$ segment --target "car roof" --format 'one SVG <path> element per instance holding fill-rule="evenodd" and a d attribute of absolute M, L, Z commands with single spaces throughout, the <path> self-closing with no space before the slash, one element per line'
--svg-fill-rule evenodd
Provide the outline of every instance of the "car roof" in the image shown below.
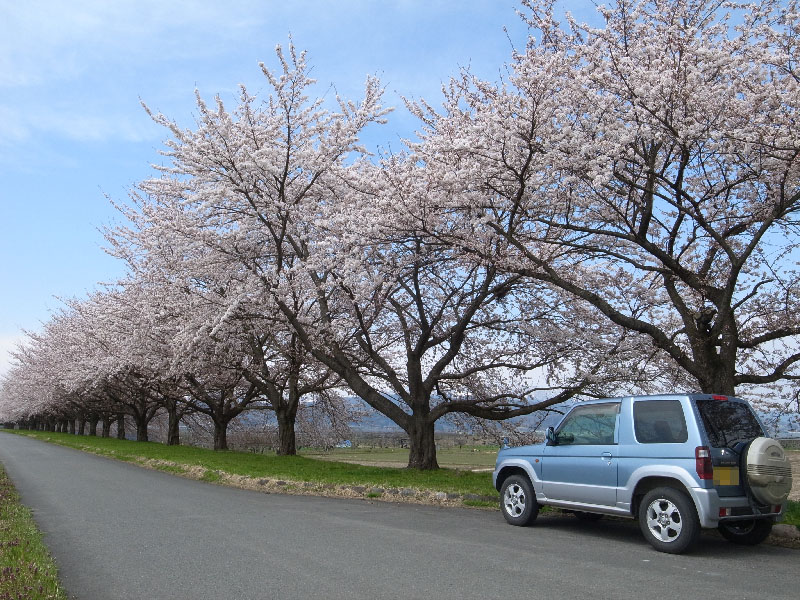
<path fill-rule="evenodd" d="M 667 393 L 663 394 L 639 395 L 630 395 L 597 399 L 592 399 L 579 402 L 576 404 L 588 404 L 614 402 L 619 402 L 630 399 L 634 401 L 687 399 L 692 400 L 727 400 L 744 402 L 744 400 L 737 397 L 718 394 L 694 393 Z"/>

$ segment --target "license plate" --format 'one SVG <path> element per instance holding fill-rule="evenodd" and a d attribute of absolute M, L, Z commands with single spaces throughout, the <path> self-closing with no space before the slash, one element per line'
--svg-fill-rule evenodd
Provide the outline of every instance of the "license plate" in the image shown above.
<path fill-rule="evenodd" d="M 738 467 L 714 467 L 713 472 L 713 481 L 715 485 L 728 486 L 739 486 L 739 471 Z"/>

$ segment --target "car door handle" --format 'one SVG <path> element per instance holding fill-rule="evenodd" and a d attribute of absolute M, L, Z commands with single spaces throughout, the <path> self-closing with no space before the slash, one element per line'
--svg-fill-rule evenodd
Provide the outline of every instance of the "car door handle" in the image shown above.
<path fill-rule="evenodd" d="M 610 452 L 603 452 L 602 455 L 601 455 L 604 460 L 611 461 L 612 459 L 612 453 Z"/>

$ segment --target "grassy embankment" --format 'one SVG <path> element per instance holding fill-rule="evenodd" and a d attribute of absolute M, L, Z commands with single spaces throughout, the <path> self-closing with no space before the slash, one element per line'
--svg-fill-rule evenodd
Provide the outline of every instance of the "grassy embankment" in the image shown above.
<path fill-rule="evenodd" d="M 186 446 L 169 446 L 153 442 L 141 442 L 46 432 L 16 431 L 23 434 L 62 445 L 129 462 L 140 463 L 169 472 L 183 474 L 196 467 L 206 470 L 200 478 L 209 481 L 219 481 L 223 474 L 239 475 L 255 479 L 265 478 L 322 484 L 364 486 L 371 488 L 406 488 L 483 496 L 498 496 L 491 483 L 491 473 L 454 469 L 441 469 L 437 471 L 419 471 L 381 466 L 369 466 L 303 456 L 281 457 L 271 454 L 211 450 Z M 385 451 L 374 453 L 375 463 L 386 462 L 387 457 L 400 462 L 407 460 L 398 453 L 397 457 Z M 464 462 L 464 455 L 481 453 L 455 449 L 458 462 Z M 347 461 L 347 450 L 342 450 L 342 457 Z M 485 463 L 488 453 L 481 457 Z M 447 464 L 447 456 L 440 462 Z"/>
<path fill-rule="evenodd" d="M 18 494 L 0 464 L 0 599 L 29 600 L 61 599 L 66 600 L 66 595 L 57 578 L 57 570 L 51 557 L 33 520 L 30 510 L 20 503 Z"/>
<path fill-rule="evenodd" d="M 792 524 L 796 526 L 800 529 L 800 502 L 790 500 L 787 507 L 782 523 Z"/>

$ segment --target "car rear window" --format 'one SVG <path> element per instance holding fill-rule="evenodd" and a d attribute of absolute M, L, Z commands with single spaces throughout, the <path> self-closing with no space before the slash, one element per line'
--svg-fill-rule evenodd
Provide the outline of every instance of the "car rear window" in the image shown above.
<path fill-rule="evenodd" d="M 639 402 L 634 402 L 633 409 L 635 435 L 638 443 L 683 443 L 687 441 L 688 434 L 682 406 L 679 400 L 650 400 Z"/>
<path fill-rule="evenodd" d="M 706 399 L 695 401 L 712 447 L 727 447 L 732 448 L 740 442 L 747 442 L 764 435 L 763 430 L 747 404 L 741 402 Z"/>

